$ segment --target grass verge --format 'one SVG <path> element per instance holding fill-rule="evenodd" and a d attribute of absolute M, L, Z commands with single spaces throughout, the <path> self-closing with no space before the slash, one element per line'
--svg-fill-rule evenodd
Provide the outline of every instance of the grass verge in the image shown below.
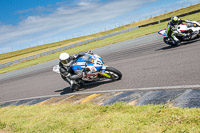
<path fill-rule="evenodd" d="M 19 69 L 26 67 L 44 62 L 45 62 L 58 58 L 60 53 L 64 52 L 68 52 L 70 54 L 78 53 L 79 52 L 97 48 L 111 44 L 113 44 L 119 42 L 120 42 L 138 37 L 153 33 L 165 28 L 168 22 L 164 22 L 159 24 L 158 24 L 140 28 L 136 30 L 125 33 L 111 37 L 97 41 L 93 42 L 83 45 L 79 46 L 69 49 L 59 52 L 49 55 L 45 56 L 35 59 L 21 63 L 11 66 L 1 69 L 0 70 L 0 74 L 3 73 Z M 189 15 L 185 17 L 181 18 L 183 19 L 187 19 L 192 20 L 199 21 L 200 19 L 199 20 L 200 13 L 196 13 L 196 14 Z"/>
<path fill-rule="evenodd" d="M 57 132 L 78 133 L 83 132 L 100 133 L 105 132 L 114 133 L 119 132 L 123 133 L 144 132 L 190 132 L 196 133 L 200 131 L 200 109 L 192 108 L 194 109 L 169 107 L 166 105 L 157 105 L 133 106 L 121 103 L 114 103 L 116 104 L 103 106 L 87 104 L 74 105 L 74 104 L 47 105 L 16 106 L 6 107 L 0 108 L 0 131 L 5 130 L 12 132 L 21 132 L 19 133 L 28 132 Z"/>

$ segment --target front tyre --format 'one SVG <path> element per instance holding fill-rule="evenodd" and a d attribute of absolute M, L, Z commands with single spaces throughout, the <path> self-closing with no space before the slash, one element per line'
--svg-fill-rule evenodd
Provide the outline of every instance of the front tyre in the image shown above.
<path fill-rule="evenodd" d="M 200 38 L 200 29 L 199 32 L 197 36 L 197 38 Z"/>
<path fill-rule="evenodd" d="M 118 70 L 115 68 L 111 67 L 107 67 L 105 71 L 105 73 L 106 73 L 111 76 L 110 79 L 116 80 L 120 80 L 122 77 L 122 73 Z"/>

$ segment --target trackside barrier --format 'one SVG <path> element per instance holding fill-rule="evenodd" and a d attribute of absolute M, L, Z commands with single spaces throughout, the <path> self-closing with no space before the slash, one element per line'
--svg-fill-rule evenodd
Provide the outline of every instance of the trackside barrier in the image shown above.
<path fill-rule="evenodd" d="M 157 24 L 161 22 L 169 21 L 172 18 L 167 18 L 165 19 L 164 19 L 157 21 L 142 25 L 134 27 L 120 31 L 112 33 L 105 35 L 99 37 L 84 41 L 80 42 L 70 45 L 59 48 L 52 50 L 41 53 L 34 55 L 23 58 L 13 61 L 2 64 L 0 64 L 0 69 L 16 64 L 22 62 L 33 59 L 44 56 L 55 53 L 59 51 L 61 51 L 74 47 L 89 43 L 90 42 L 91 42 L 107 38 L 117 35 L 127 32 L 135 30 L 141 27 L 145 27 L 151 25 Z M 193 14 L 200 12 L 200 9 L 193 11 L 179 15 L 176 16 L 181 17 L 188 15 Z"/>
<path fill-rule="evenodd" d="M 161 22 L 165 22 L 171 20 L 171 17 L 157 21 L 146 24 L 139 26 L 139 29 L 141 27 L 145 27 L 151 25 L 157 24 Z M 188 16 L 186 15 L 194 14 L 200 12 L 200 9 L 199 9 L 197 10 L 196 10 L 186 13 L 180 15 L 176 15 L 179 17 Z"/>

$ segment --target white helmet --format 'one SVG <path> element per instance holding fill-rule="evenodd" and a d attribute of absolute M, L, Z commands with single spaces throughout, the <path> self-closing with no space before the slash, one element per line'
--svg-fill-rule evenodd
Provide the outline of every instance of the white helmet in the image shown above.
<path fill-rule="evenodd" d="M 67 65 L 70 61 L 70 57 L 68 53 L 61 53 L 59 57 L 60 61 L 63 65 Z"/>

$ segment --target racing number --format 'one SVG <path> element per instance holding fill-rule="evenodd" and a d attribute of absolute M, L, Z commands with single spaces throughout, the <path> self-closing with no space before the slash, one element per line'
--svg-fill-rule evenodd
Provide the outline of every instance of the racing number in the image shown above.
<path fill-rule="evenodd" d="M 97 60 L 97 63 L 95 64 L 99 65 L 103 65 L 101 61 Z"/>

